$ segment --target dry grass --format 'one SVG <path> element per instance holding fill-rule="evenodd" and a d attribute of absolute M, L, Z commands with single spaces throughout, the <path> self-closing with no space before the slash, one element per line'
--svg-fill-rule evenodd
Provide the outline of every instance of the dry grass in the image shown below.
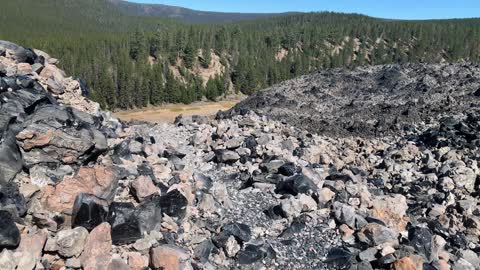
<path fill-rule="evenodd" d="M 194 115 L 213 116 L 220 110 L 228 110 L 241 100 L 226 100 L 228 101 L 212 102 L 201 102 L 188 105 L 180 104 L 171 104 L 160 107 L 154 107 L 138 110 L 121 111 L 114 114 L 114 115 L 122 120 L 127 121 L 135 120 L 146 121 L 154 123 L 162 123 L 173 122 L 178 115 Z"/>

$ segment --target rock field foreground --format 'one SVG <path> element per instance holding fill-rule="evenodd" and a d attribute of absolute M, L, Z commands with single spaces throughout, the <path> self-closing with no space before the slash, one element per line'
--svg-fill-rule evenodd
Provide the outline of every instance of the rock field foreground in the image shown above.
<path fill-rule="evenodd" d="M 63 269 L 135 269 L 320 269 L 469 270 L 480 269 L 480 171 L 478 167 L 480 139 L 480 115 L 477 107 L 480 85 L 478 66 L 442 65 L 441 70 L 453 70 L 459 88 L 468 85 L 468 90 L 450 95 L 456 107 L 423 106 L 407 130 L 401 125 L 396 136 L 378 136 L 379 130 L 367 129 L 364 135 L 343 125 L 329 133 L 319 128 L 321 136 L 312 132 L 313 126 L 305 126 L 310 132 L 301 128 L 300 122 L 257 111 L 256 106 L 243 105 L 238 111 L 220 115 L 216 121 L 201 117 L 180 117 L 172 124 L 122 123 L 84 97 L 89 91 L 82 82 L 69 77 L 54 65 L 59 61 L 38 50 L 31 50 L 0 40 L 0 235 L 0 270 Z M 422 93 L 439 91 L 452 82 L 436 78 L 437 85 L 426 79 Z M 385 124 L 373 126 L 387 127 L 397 111 L 384 109 Z M 393 89 L 406 82 L 403 76 L 393 76 L 390 82 Z M 382 102 L 392 97 L 377 97 L 375 108 L 380 108 Z M 411 68 L 393 66 L 396 75 Z M 335 113 L 342 124 L 351 116 Z M 277 110 L 276 105 L 265 104 L 270 111 Z M 360 79 L 357 90 L 365 88 Z M 309 114 L 299 109 L 293 113 Z M 338 80 L 349 75 L 337 75 Z M 323 98 L 316 99 L 320 107 Z"/>

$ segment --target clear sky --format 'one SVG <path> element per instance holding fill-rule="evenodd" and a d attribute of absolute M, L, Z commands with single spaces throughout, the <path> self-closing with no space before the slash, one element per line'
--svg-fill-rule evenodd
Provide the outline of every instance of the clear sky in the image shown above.
<path fill-rule="evenodd" d="M 377 17 L 397 19 L 431 19 L 454 18 L 463 18 L 480 17 L 480 0 L 128 0 L 132 2 L 164 4 L 185 7 L 198 10 L 228 12 L 255 12 L 264 13 L 275 12 L 298 11 L 308 12 L 313 11 L 333 11 L 351 13 L 359 13 Z"/>

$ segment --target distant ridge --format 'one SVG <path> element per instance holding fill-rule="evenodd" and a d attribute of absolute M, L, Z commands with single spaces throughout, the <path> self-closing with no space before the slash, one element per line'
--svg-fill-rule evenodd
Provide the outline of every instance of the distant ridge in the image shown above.
<path fill-rule="evenodd" d="M 163 17 L 182 20 L 183 21 L 193 23 L 222 23 L 244 21 L 269 18 L 294 14 L 298 14 L 298 12 L 274 13 L 227 13 L 217 12 L 199 11 L 181 7 L 158 4 L 148 4 L 136 3 L 120 0 L 107 0 L 120 10 L 130 15 Z"/>

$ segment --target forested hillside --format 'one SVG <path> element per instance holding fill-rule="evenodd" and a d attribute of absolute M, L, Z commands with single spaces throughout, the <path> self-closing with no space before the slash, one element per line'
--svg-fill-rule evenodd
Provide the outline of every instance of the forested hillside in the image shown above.
<path fill-rule="evenodd" d="M 273 14 L 263 13 L 232 13 L 210 12 L 201 11 L 188 9 L 183 7 L 171 6 L 160 4 L 135 3 L 121 0 L 107 0 L 120 10 L 128 14 L 143 16 L 154 16 L 172 18 L 182 20 L 186 22 L 197 23 L 224 23 L 259 19 L 287 15 L 287 13 L 277 13 Z"/>
<path fill-rule="evenodd" d="M 52 55 L 61 59 L 60 65 L 70 74 L 76 74 L 87 82 L 91 90 L 93 98 L 109 109 L 141 107 L 169 102 L 190 102 L 204 98 L 215 99 L 228 93 L 239 92 L 247 94 L 293 77 L 308 73 L 318 68 L 408 62 L 436 62 L 465 60 L 480 61 L 480 19 L 421 21 L 398 21 L 377 19 L 359 15 L 328 13 L 299 14 L 256 21 L 222 24 L 189 24 L 167 19 L 148 16 L 135 16 L 122 13 L 105 0 L 2 0 L 0 4 L 0 39 L 6 39 L 40 49 L 44 48 Z"/>

